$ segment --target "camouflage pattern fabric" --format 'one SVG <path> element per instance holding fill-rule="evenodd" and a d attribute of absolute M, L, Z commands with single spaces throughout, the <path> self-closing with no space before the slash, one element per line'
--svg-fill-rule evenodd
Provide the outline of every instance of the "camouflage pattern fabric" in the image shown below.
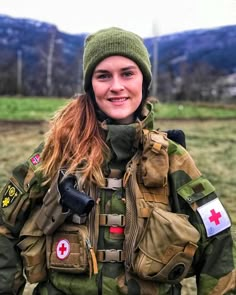
<path fill-rule="evenodd" d="M 209 228 L 204 213 L 208 208 L 212 214 L 211 222 L 215 224 L 225 219 L 224 215 L 219 215 L 217 209 L 224 211 L 217 202 L 215 211 L 209 207 L 209 203 L 217 199 L 215 190 L 211 183 L 203 177 L 196 167 L 190 155 L 184 148 L 170 140 L 168 150 L 170 164 L 169 171 L 172 191 L 176 191 L 180 212 L 189 216 L 189 221 L 197 229 L 201 236 L 191 269 L 187 276 L 196 276 L 196 282 L 199 295 L 236 294 L 236 275 L 235 268 L 236 250 L 230 227 L 223 228 L 216 234 L 211 234 L 215 227 Z M 25 281 L 20 250 L 17 246 L 22 227 L 40 205 L 48 188 L 42 185 L 43 180 L 37 169 L 40 164 L 40 154 L 43 146 L 40 146 L 26 162 L 16 167 L 13 171 L 12 177 L 0 194 L 1 209 L 0 213 L 0 294 L 23 294 Z M 121 261 L 109 262 L 99 262 L 99 273 L 90 277 L 86 274 L 72 274 L 60 272 L 48 272 L 47 278 L 40 282 L 34 291 L 34 295 L 93 294 L 114 295 L 118 294 L 155 295 L 181 294 L 181 284 L 174 285 L 140 279 L 136 275 L 125 272 L 124 263 L 121 257 Z M 121 186 L 119 189 L 107 188 L 99 190 L 99 205 L 100 215 L 105 218 L 100 221 L 97 251 L 113 249 L 122 251 L 125 235 L 125 228 L 123 224 L 109 224 L 110 215 L 125 216 L 126 212 L 125 197 L 125 192 Z M 151 125 L 151 113 L 141 123 L 128 126 L 105 126 L 104 130 L 108 144 L 113 151 L 112 158 L 105 170 L 105 176 L 109 178 L 114 171 L 123 176 L 125 172 L 127 163 L 138 149 L 141 137 L 141 127 L 146 128 Z M 170 201 L 174 208 L 174 202 Z"/>

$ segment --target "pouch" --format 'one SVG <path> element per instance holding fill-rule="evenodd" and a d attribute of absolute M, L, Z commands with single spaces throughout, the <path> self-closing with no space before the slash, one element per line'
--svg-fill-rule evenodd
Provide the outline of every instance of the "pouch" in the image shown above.
<path fill-rule="evenodd" d="M 72 224 L 64 224 L 56 230 L 53 234 L 46 237 L 47 267 L 52 270 L 56 270 L 60 272 L 79 273 L 84 273 L 88 272 L 89 268 L 89 257 L 88 248 L 86 244 L 88 239 L 88 231 L 86 225 Z"/>
<path fill-rule="evenodd" d="M 27 279 L 31 283 L 35 283 L 43 281 L 47 279 L 46 258 L 46 238 L 42 231 L 38 228 L 35 221 L 38 217 L 39 209 L 36 208 L 29 218 L 25 223 L 20 233 L 20 237 L 21 241 L 17 245 L 21 252 L 20 252 L 23 262 Z"/>
<path fill-rule="evenodd" d="M 63 209 L 62 205 L 60 203 L 61 196 L 59 192 L 58 185 L 58 181 L 60 170 L 54 178 L 50 187 L 45 195 L 43 199 L 43 203 L 40 210 L 38 218 L 36 221 L 38 227 L 43 231 L 45 235 L 51 235 L 57 228 L 63 224 L 66 219 L 70 214 L 70 210 L 68 210 L 64 212 Z"/>
<path fill-rule="evenodd" d="M 169 160 L 167 151 L 168 145 L 168 141 L 165 134 L 157 131 L 153 131 L 146 134 L 144 138 L 142 158 L 141 161 L 141 170 L 143 182 L 146 187 L 162 187 L 166 186 L 167 182 L 167 176 L 169 168 Z M 158 168 L 158 173 L 156 172 Z"/>
<path fill-rule="evenodd" d="M 25 272 L 27 279 L 31 284 L 36 283 L 43 281 L 47 278 L 46 262 L 45 255 L 45 236 L 37 237 L 38 236 L 32 237 L 27 237 L 16 245 L 21 249 L 21 256 L 24 264 Z"/>
<path fill-rule="evenodd" d="M 188 216 L 183 214 L 178 214 L 166 211 L 160 208 L 153 208 L 153 209 L 148 219 L 142 235 L 136 249 L 136 255 L 134 255 L 133 272 L 143 279 L 169 283 L 176 283 L 182 280 L 186 275 L 192 263 L 193 257 L 197 248 L 197 243 L 200 237 L 199 233 L 191 224 L 188 220 Z"/>

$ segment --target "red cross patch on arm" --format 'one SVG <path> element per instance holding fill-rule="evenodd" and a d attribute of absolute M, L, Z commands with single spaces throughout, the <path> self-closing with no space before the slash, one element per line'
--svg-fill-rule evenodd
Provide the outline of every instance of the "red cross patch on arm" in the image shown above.
<path fill-rule="evenodd" d="M 208 237 L 210 237 L 230 227 L 231 226 L 231 222 L 229 217 L 227 213 L 222 204 L 218 198 L 215 199 L 197 208 L 197 210 L 200 215 L 206 230 L 207 236 Z"/>

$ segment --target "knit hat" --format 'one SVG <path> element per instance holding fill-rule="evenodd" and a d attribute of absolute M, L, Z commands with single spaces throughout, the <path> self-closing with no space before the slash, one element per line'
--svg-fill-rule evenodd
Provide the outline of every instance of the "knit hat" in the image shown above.
<path fill-rule="evenodd" d="M 84 85 L 84 90 L 87 91 L 90 85 L 93 72 L 96 66 L 104 59 L 110 56 L 117 55 L 123 56 L 128 58 L 134 61 L 139 67 L 143 75 L 144 79 L 149 89 L 152 78 L 151 65 L 148 51 L 143 42 L 142 38 L 132 32 L 127 31 L 120 28 L 114 27 L 104 29 L 97 32 L 88 36 L 85 41 L 84 50 L 83 63 Z"/>

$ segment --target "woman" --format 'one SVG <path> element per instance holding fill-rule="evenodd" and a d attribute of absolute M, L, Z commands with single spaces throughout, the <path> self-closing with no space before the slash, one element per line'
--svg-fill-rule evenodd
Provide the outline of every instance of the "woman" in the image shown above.
<path fill-rule="evenodd" d="M 0 267 L 0 294 L 22 294 L 25 285 L 24 270 L 29 282 L 37 284 L 34 294 L 181 294 L 181 282 L 185 277 L 196 276 L 198 294 L 233 294 L 235 290 L 235 274 L 233 256 L 233 243 L 230 230 L 230 219 L 218 198 L 212 185 L 199 171 L 188 153 L 182 146 L 167 138 L 167 134 L 159 131 L 153 131 L 153 114 L 151 104 L 146 101 L 152 77 L 148 52 L 140 37 L 133 33 L 119 28 L 108 28 L 88 36 L 85 43 L 83 64 L 84 70 L 84 87 L 85 93 L 70 102 L 63 109 L 59 110 L 53 119 L 44 144 L 40 145 L 25 163 L 15 168 L 11 178 L 1 193 L 1 217 L 0 240 L 1 244 Z"/>

